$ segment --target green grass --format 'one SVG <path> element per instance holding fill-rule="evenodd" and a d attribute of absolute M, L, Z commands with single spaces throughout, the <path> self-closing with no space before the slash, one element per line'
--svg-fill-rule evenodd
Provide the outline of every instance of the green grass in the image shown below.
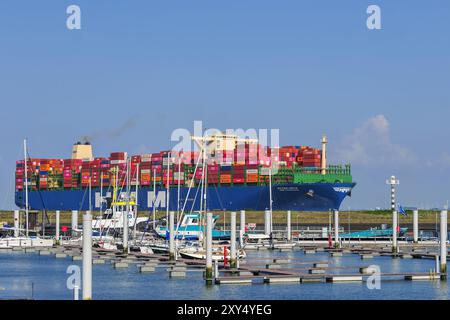
<path fill-rule="evenodd" d="M 339 214 L 341 224 L 345 224 L 350 221 L 353 224 L 382 224 L 384 223 L 391 224 L 392 220 L 392 213 L 389 211 L 341 211 Z M 291 220 L 293 224 L 299 224 L 303 225 L 314 224 L 329 224 L 330 212 L 292 212 L 292 216 Z M 439 212 L 433 211 L 419 211 L 419 219 L 420 223 L 436 223 L 436 214 L 439 222 Z M 260 224 L 264 223 L 264 212 L 259 211 L 246 211 L 246 222 Z M 0 211 L 0 224 L 4 222 L 11 224 L 13 223 L 13 211 Z M 285 211 L 274 211 L 273 219 L 273 223 L 286 223 L 287 216 Z M 70 224 L 71 220 L 71 212 L 67 211 L 61 212 L 61 224 Z M 412 212 L 408 212 L 408 216 L 399 216 L 399 224 L 412 223 Z M 223 211 L 218 211 L 213 213 L 220 216 L 219 225 L 224 222 L 224 215 Z M 53 224 L 55 221 L 55 211 L 46 213 Z M 165 217 L 166 211 L 160 210 L 156 213 L 157 218 Z M 225 212 L 225 221 L 227 224 L 230 220 L 230 212 Z M 149 212 L 140 212 L 138 216 L 148 216 Z M 82 220 L 82 212 L 79 212 L 78 220 L 80 224 Z M 237 216 L 237 222 L 240 219 L 238 211 Z M 41 221 L 41 214 L 39 214 L 39 221 Z M 98 215 L 98 211 L 92 213 Z"/>

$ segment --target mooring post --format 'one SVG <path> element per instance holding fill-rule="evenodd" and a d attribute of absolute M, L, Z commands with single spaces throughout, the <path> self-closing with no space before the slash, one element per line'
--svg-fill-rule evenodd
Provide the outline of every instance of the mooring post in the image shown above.
<path fill-rule="evenodd" d="M 447 255 L 447 210 L 443 210 L 441 211 L 440 220 L 440 271 L 442 275 L 441 277 L 442 279 L 446 279 L 447 274 L 446 276 L 447 271 L 446 267 Z"/>
<path fill-rule="evenodd" d="M 270 210 L 265 210 L 264 221 L 264 225 L 265 235 L 270 235 Z"/>
<path fill-rule="evenodd" d="M 123 228 L 122 227 L 123 239 L 123 253 L 128 254 L 129 252 L 129 248 L 128 244 L 129 238 L 129 225 L 128 218 L 129 210 L 129 206 L 124 207 L 126 208 L 122 208 Z"/>
<path fill-rule="evenodd" d="M 206 267 L 205 274 L 206 284 L 212 284 L 213 280 L 212 269 L 212 214 L 211 212 L 207 212 L 207 216 L 206 235 Z"/>
<path fill-rule="evenodd" d="M 73 289 L 73 299 L 76 301 L 80 300 L 79 299 L 79 288 L 76 284 Z"/>
<path fill-rule="evenodd" d="M 175 215 L 174 211 L 170 211 L 169 216 L 169 259 L 173 261 L 174 259 L 175 261 L 175 255 L 174 236 L 174 215 Z"/>
<path fill-rule="evenodd" d="M 337 248 L 341 247 L 340 246 L 339 235 L 339 212 L 338 210 L 334 210 L 334 228 L 335 242 L 334 246 Z"/>
<path fill-rule="evenodd" d="M 291 223 L 291 212 L 289 209 L 287 212 L 287 241 L 290 242 L 292 241 Z"/>
<path fill-rule="evenodd" d="M 92 216 L 90 211 L 87 211 L 83 216 L 83 236 L 82 247 L 83 253 L 82 268 L 82 296 L 83 300 L 92 300 Z"/>
<path fill-rule="evenodd" d="M 440 265 L 439 256 L 437 253 L 435 256 L 435 273 L 439 274 L 440 272 Z"/>
<path fill-rule="evenodd" d="M 78 211 L 76 210 L 72 210 L 71 222 L 72 236 L 74 236 L 74 233 L 75 231 L 78 227 Z"/>
<path fill-rule="evenodd" d="M 397 229 L 398 223 L 397 218 L 398 218 L 396 209 L 393 212 L 393 228 L 392 226 L 393 232 L 392 249 L 393 254 L 398 252 L 397 237 Z"/>
<path fill-rule="evenodd" d="M 217 260 L 215 260 L 213 261 L 214 267 L 214 279 L 217 279 L 219 277 L 218 264 Z"/>
<path fill-rule="evenodd" d="M 58 210 L 56 210 L 56 221 L 55 232 L 55 236 L 56 244 L 59 245 L 60 243 L 60 211 Z"/>
<path fill-rule="evenodd" d="M 236 268 L 236 258 L 237 260 L 236 251 L 236 212 L 231 212 L 231 223 L 230 250 L 230 267 L 232 268 Z"/>
<path fill-rule="evenodd" d="M 20 230 L 19 221 L 19 214 L 20 214 L 19 210 L 14 210 L 14 237 L 19 237 L 19 228 Z"/>
<path fill-rule="evenodd" d="M 417 210 L 413 210 L 413 241 L 414 243 L 418 243 L 418 234 L 419 230 L 418 225 L 418 215 L 419 211 L 416 209 Z"/>
<path fill-rule="evenodd" d="M 245 225 L 245 210 L 241 210 L 240 213 L 240 235 L 239 239 L 240 243 L 240 247 L 242 248 L 244 247 L 244 243 Z"/>

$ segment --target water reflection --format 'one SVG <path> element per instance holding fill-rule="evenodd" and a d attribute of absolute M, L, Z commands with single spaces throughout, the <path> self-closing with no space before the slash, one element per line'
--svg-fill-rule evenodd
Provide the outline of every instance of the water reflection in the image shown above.
<path fill-rule="evenodd" d="M 449 299 L 448 281 L 381 281 L 381 290 L 368 290 L 366 283 L 316 284 L 298 284 L 266 285 L 268 284 L 205 286 L 202 272 L 188 272 L 187 277 L 183 279 L 170 279 L 164 267 L 159 268 L 153 273 L 140 274 L 135 264 L 124 270 L 115 270 L 110 263 L 93 266 L 93 299 L 216 299 L 220 300 L 233 299 L 241 300 L 252 299 L 262 300 L 267 299 Z M 36 254 L 15 253 L 0 253 L 0 283 L 4 290 L 0 290 L 0 298 L 31 298 L 31 284 L 34 283 L 34 298 L 39 299 L 72 299 L 72 292 L 66 289 L 66 268 L 73 263 L 70 259 L 56 259 L 51 256 L 40 256 Z M 302 251 L 281 252 L 259 251 L 249 252 L 249 264 L 261 264 L 277 258 L 291 259 L 291 263 L 285 267 L 298 268 L 306 268 L 298 262 L 319 262 L 328 261 L 331 267 L 342 267 L 332 272 L 345 273 L 358 273 L 358 268 L 363 266 L 378 265 L 383 273 L 418 272 L 427 272 L 434 267 L 434 260 L 420 259 L 393 259 L 389 257 L 375 257 L 369 260 L 361 260 L 358 254 L 345 254 L 341 257 L 332 259 L 326 251 L 306 256 Z"/>

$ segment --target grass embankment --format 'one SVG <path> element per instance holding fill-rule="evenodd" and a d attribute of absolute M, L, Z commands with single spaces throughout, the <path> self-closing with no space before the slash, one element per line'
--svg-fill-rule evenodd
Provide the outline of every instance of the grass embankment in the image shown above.
<path fill-rule="evenodd" d="M 341 211 L 339 214 L 341 224 L 351 223 L 352 225 L 357 224 L 367 225 L 372 224 L 377 225 L 386 223 L 391 225 L 392 219 L 392 213 L 389 211 Z M 292 212 L 291 220 L 292 224 L 307 225 L 327 225 L 330 220 L 330 212 Z M 439 218 L 439 212 L 433 211 L 419 211 L 419 220 L 421 224 L 434 224 Z M 258 211 L 246 211 L 246 223 L 264 224 L 264 212 Z M 286 223 L 287 216 L 285 211 L 274 211 L 273 218 L 273 224 L 279 224 Z M 0 223 L 6 223 L 13 224 L 13 211 L 0 211 Z M 408 216 L 399 215 L 399 221 L 400 225 L 405 224 L 412 224 L 412 212 L 408 212 Z M 61 212 L 61 224 L 65 224 L 70 225 L 71 221 L 71 212 Z M 46 213 L 51 223 L 55 223 L 55 211 Z M 218 222 L 219 225 L 224 223 L 224 212 L 220 211 L 213 214 L 221 216 Z M 166 212 L 161 210 L 156 213 L 157 218 L 165 217 Z M 229 223 L 230 219 L 230 212 L 225 212 L 225 223 Z M 82 212 L 79 212 L 78 222 L 81 224 L 82 218 Z M 149 212 L 140 212 L 139 216 L 148 216 Z M 39 213 L 38 221 L 41 221 L 42 217 L 41 213 Z M 239 211 L 237 214 L 237 220 L 239 224 Z M 99 215 L 97 210 L 93 215 Z M 25 216 L 22 214 L 21 220 Z"/>

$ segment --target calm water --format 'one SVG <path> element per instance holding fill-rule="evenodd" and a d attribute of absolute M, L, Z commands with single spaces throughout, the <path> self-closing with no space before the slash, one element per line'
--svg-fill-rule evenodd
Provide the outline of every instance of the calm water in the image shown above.
<path fill-rule="evenodd" d="M 189 272 L 185 279 L 170 279 L 165 267 L 159 268 L 153 273 L 139 273 L 137 267 L 133 264 L 126 270 L 115 270 L 108 261 L 106 265 L 93 265 L 93 299 L 100 299 L 236 299 L 240 300 L 249 299 L 403 299 L 449 299 L 448 283 L 437 281 L 381 281 L 381 290 L 369 290 L 365 283 L 352 283 L 332 284 L 326 283 L 312 284 L 270 284 L 205 286 L 201 272 Z M 66 268 L 74 263 L 81 266 L 81 262 L 73 262 L 70 257 L 66 259 L 57 259 L 53 256 L 40 256 L 36 253 L 4 252 L 0 254 L 0 299 L 30 298 L 34 286 L 34 299 L 72 299 L 72 292 L 66 288 Z M 313 255 L 305 255 L 300 251 L 278 253 L 268 252 L 249 252 L 249 258 L 285 257 L 295 261 L 329 261 L 334 266 L 352 266 L 352 269 L 340 269 L 335 273 L 357 273 L 360 266 L 379 265 L 382 272 L 390 273 L 401 272 L 427 272 L 434 267 L 434 260 L 408 259 L 393 259 L 389 257 L 378 257 L 368 260 L 361 260 L 358 255 L 349 254 L 338 258 L 330 258 L 327 253 L 317 253 Z"/>

